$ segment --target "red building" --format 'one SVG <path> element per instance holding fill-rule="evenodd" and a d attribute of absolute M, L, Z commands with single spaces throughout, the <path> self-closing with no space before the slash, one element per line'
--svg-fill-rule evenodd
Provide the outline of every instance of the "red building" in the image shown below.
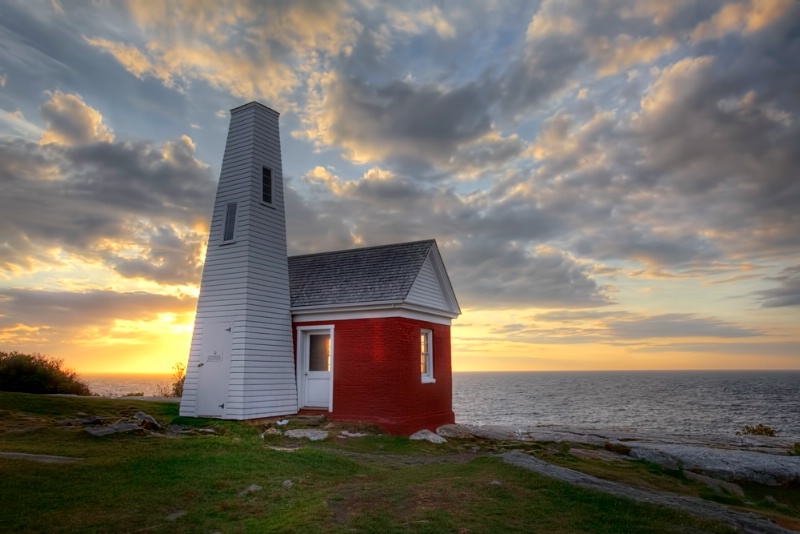
<path fill-rule="evenodd" d="M 327 410 L 331 419 L 374 423 L 393 434 L 409 434 L 423 428 L 433 429 L 440 425 L 453 422 L 450 329 L 451 321 L 460 311 L 435 241 L 423 241 L 292 257 L 288 258 L 299 408 Z"/>

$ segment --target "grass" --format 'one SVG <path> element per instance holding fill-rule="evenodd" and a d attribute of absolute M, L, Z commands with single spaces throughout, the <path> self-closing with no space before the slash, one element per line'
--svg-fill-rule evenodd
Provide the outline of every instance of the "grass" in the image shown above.
<path fill-rule="evenodd" d="M 332 438 L 321 443 L 293 443 L 282 437 L 259 438 L 260 428 L 244 423 L 179 418 L 176 405 L 119 399 L 48 397 L 0 392 L 0 450 L 81 457 L 86 460 L 70 464 L 46 464 L 0 458 L 0 493 L 3 497 L 0 531 L 7 532 L 329 532 L 433 533 L 532 532 L 562 533 L 573 532 L 621 533 L 644 532 L 731 532 L 726 527 L 682 513 L 581 489 L 516 468 L 458 441 L 436 445 L 383 436 L 344 440 Z M 96 438 L 78 428 L 52 426 L 57 419 L 76 417 L 77 412 L 123 418 L 143 409 L 164 423 L 214 427 L 220 435 L 199 435 L 172 439 L 141 435 L 115 435 Z M 251 483 L 263 487 L 260 491 L 241 494 Z M 293 452 L 271 449 L 286 445 L 301 445 Z M 171 521 L 166 517 L 181 510 L 187 514 Z M 292 480 L 292 488 L 283 487 L 285 480 Z"/>

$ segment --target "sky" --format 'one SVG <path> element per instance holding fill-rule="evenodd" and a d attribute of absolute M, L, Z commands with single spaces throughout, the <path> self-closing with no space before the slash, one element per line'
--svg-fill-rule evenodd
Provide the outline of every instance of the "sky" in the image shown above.
<path fill-rule="evenodd" d="M 60 359 L 79 372 L 165 372 L 187 359 L 210 217 L 231 109 L 254 99 L 280 112 L 289 253 L 295 254 L 436 238 L 463 312 L 452 327 L 454 370 L 800 369 L 800 3 L 795 0 L 586 0 L 409 2 L 280 0 L 272 1 L 0 1 L 0 351 L 40 352 Z"/>

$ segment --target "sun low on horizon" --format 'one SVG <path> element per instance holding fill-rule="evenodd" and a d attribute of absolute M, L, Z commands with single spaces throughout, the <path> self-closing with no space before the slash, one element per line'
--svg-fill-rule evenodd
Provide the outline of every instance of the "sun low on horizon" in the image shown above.
<path fill-rule="evenodd" d="M 61 360 L 79 373 L 170 374 L 176 363 L 187 363 L 215 193 L 232 108 L 255 99 L 279 111 L 289 254 L 293 255 L 435 238 L 463 313 L 451 326 L 453 371 L 527 371 L 762 369 L 800 370 L 800 89 L 800 3 L 793 0 L 615 1 L 547 0 L 516 5 L 469 3 L 236 3 L 236 10 L 178 0 L 113 4 L 0 2 L 0 232 L 0 351 L 38 352 Z"/>

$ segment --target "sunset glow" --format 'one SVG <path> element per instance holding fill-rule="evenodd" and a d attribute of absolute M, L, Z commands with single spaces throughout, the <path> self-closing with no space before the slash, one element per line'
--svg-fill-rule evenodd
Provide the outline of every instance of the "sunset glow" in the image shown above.
<path fill-rule="evenodd" d="M 280 112 L 289 251 L 296 254 L 435 238 L 464 313 L 452 328 L 453 370 L 800 369 L 800 36 L 800 3 L 793 0 L 703 0 L 685 2 L 548 0 L 519 4 L 451 3 L 287 2 L 234 2 L 234 6 L 167 0 L 122 4 L 1 2 L 0 69 L 0 350 L 47 353 L 82 373 L 166 373 L 187 360 L 211 214 L 231 108 L 256 99 Z"/>

